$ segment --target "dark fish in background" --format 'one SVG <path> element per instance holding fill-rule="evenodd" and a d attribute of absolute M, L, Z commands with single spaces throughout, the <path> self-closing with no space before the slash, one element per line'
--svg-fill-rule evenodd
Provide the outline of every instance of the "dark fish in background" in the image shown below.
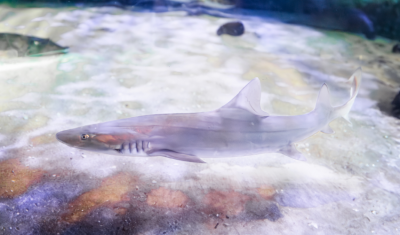
<path fill-rule="evenodd" d="M 374 24 L 370 18 L 360 9 L 343 7 L 314 9 L 309 8 L 301 9 L 304 6 L 294 7 L 297 9 L 290 12 L 286 12 L 275 10 L 242 9 L 240 8 L 220 9 L 216 9 L 199 6 L 189 8 L 181 8 L 186 11 L 191 15 L 196 15 L 205 14 L 217 17 L 234 18 L 243 20 L 255 17 L 278 20 L 284 23 L 301 25 L 330 30 L 335 30 L 363 34 L 368 39 L 374 39 L 376 35 Z"/>
<path fill-rule="evenodd" d="M 294 14 L 292 19 L 286 23 L 300 24 L 323 29 L 344 31 L 349 32 L 355 33 L 359 33 L 363 34 L 366 38 L 371 40 L 375 38 L 376 35 L 372 21 L 368 18 L 366 14 L 360 10 L 357 9 L 339 8 L 334 11 L 332 10 L 328 11 L 324 11 L 311 14 Z"/>
<path fill-rule="evenodd" d="M 245 31 L 243 23 L 239 22 L 230 22 L 220 26 L 220 27 L 217 31 L 217 35 L 227 34 L 233 36 L 241 36 L 244 32 Z"/>
<path fill-rule="evenodd" d="M 376 35 L 375 29 L 373 23 L 366 14 L 362 11 L 354 8 L 355 9 L 348 9 L 341 11 L 339 11 L 343 13 L 334 15 L 339 19 L 345 18 L 346 19 L 343 24 L 343 30 L 346 31 L 358 33 L 363 33 L 366 38 L 371 40 L 375 39 Z"/>
<path fill-rule="evenodd" d="M 42 56 L 60 54 L 64 54 L 68 52 L 68 47 L 63 47 L 53 42 L 49 39 L 45 39 L 36 37 L 20 35 L 21 34 L 4 33 L 0 33 L 0 56 L 2 55 L 8 57 L 14 57 L 37 56 Z"/>

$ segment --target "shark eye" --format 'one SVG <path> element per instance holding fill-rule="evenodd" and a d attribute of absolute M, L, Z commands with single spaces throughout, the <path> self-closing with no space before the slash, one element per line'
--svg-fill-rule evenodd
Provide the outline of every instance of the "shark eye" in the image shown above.
<path fill-rule="evenodd" d="M 81 140 L 85 140 L 89 139 L 89 135 L 87 134 L 82 134 L 81 136 Z"/>

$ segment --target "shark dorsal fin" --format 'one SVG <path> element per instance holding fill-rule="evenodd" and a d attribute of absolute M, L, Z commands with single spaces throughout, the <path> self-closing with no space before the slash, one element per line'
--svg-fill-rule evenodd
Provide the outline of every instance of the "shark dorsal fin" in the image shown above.
<path fill-rule="evenodd" d="M 255 78 L 249 82 L 232 100 L 220 108 L 221 109 L 241 109 L 246 110 L 256 115 L 263 116 L 268 116 L 268 113 L 267 113 L 262 110 L 260 106 L 261 92 L 261 86 L 260 82 L 258 78 Z"/>

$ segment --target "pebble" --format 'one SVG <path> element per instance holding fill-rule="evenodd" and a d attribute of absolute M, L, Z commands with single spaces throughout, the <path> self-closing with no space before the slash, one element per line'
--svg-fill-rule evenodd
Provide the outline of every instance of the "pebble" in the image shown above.
<path fill-rule="evenodd" d="M 239 22 L 230 22 L 220 26 L 220 27 L 217 31 L 217 35 L 227 34 L 233 36 L 240 36 L 244 34 L 245 30 L 243 23 Z"/>

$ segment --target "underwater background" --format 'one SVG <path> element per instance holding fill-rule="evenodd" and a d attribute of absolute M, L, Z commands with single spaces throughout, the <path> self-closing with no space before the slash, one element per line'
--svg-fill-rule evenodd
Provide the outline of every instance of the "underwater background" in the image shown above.
<path fill-rule="evenodd" d="M 246 1 L 187 1 L 8 1 L 0 5 L 0 234 L 400 234 L 400 143 L 399 124 L 400 96 L 396 96 L 400 89 L 400 47 L 397 43 L 400 35 L 400 4 L 396 1 L 331 1 L 327 0 L 277 1 L 270 0 Z M 262 85 L 262 109 L 274 115 L 299 115 L 313 110 L 319 89 L 325 83 L 329 86 L 332 105 L 340 105 L 349 99 L 350 84 L 348 79 L 359 66 L 363 71 L 362 86 L 350 113 L 351 124 L 340 118 L 330 123 L 335 134 L 318 133 L 298 143 L 297 148 L 308 159 L 305 163 L 278 153 L 272 153 L 231 158 L 206 158 L 206 164 L 187 163 L 160 157 L 145 158 L 107 155 L 71 148 L 57 141 L 55 134 L 60 131 L 90 124 L 149 114 L 203 112 L 217 109 L 231 100 L 252 78 L 259 77 Z"/>

